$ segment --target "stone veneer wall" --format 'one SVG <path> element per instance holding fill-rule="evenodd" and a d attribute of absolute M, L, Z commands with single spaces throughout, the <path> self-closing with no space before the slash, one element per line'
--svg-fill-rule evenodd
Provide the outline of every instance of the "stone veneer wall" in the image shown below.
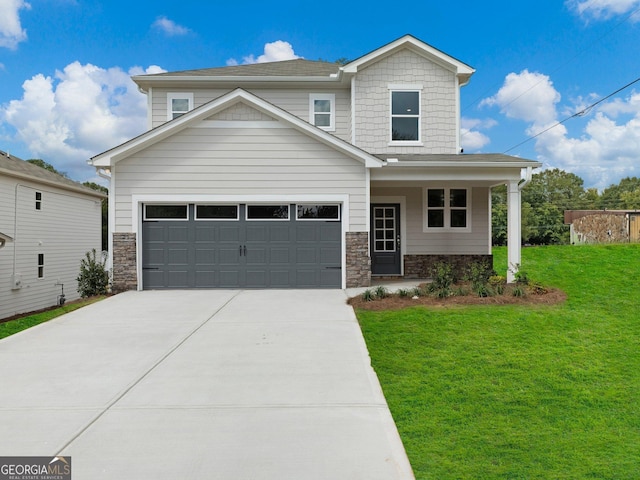
<path fill-rule="evenodd" d="M 571 243 L 583 244 L 622 243 L 629 242 L 629 232 L 627 215 L 618 213 L 603 213 L 601 214 L 588 215 L 573 221 L 571 229 Z"/>
<path fill-rule="evenodd" d="M 478 263 L 483 264 L 491 270 L 493 267 L 493 259 L 492 255 L 404 255 L 404 278 L 428 278 L 432 277 L 432 271 L 434 266 L 438 263 L 443 262 L 451 264 L 458 277 L 462 278 L 471 264 Z"/>
<path fill-rule="evenodd" d="M 124 291 L 137 289 L 137 274 L 136 251 L 136 233 L 113 233 L 113 268 L 112 289 L 114 293 L 119 293 Z"/>
<path fill-rule="evenodd" d="M 368 248 L 369 240 L 367 232 L 346 232 L 346 288 L 361 287 L 368 287 L 371 283 L 371 261 L 368 252 Z"/>

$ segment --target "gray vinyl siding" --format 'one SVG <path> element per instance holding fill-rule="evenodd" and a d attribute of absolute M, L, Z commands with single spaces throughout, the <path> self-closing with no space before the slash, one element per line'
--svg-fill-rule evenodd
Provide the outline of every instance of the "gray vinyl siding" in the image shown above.
<path fill-rule="evenodd" d="M 456 153 L 458 133 L 457 129 L 456 80 L 453 73 L 415 53 L 408 50 L 404 50 L 387 57 L 360 71 L 356 76 L 355 94 L 356 126 L 355 136 L 357 145 L 367 151 L 377 154 L 391 153 L 400 154 L 433 154 Z M 390 136 L 390 94 L 389 85 L 422 85 L 421 102 L 421 137 L 423 146 L 389 146 Z"/>
<path fill-rule="evenodd" d="M 463 232 L 452 230 L 444 232 L 423 232 L 425 210 L 423 204 L 423 187 L 419 186 L 398 188 L 372 188 L 372 197 L 384 196 L 399 197 L 406 197 L 406 210 L 401 220 L 406 223 L 406 254 L 490 254 L 489 211 L 489 189 L 485 187 L 472 187 L 471 232 Z M 446 187 L 449 185 L 441 184 L 433 187 Z M 466 187 L 461 184 L 456 184 L 456 187 Z"/>
<path fill-rule="evenodd" d="M 350 231 L 366 231 L 366 194 L 365 167 L 361 162 L 342 155 L 331 148 L 291 128 L 190 128 L 118 162 L 115 168 L 116 178 L 115 186 L 116 232 L 132 232 L 132 195 L 339 195 L 348 194 L 350 205 Z"/>
<path fill-rule="evenodd" d="M 288 89 L 255 89 L 247 88 L 246 90 L 263 99 L 302 119 L 309 122 L 309 95 L 313 93 L 330 93 L 336 95 L 336 130 L 331 133 L 344 140 L 351 141 L 351 97 L 348 89 Z M 167 122 L 167 93 L 178 91 L 177 89 L 163 89 L 157 88 L 152 90 L 152 128 Z M 194 107 L 198 107 L 231 91 L 230 89 L 195 89 L 187 91 L 194 93 Z M 184 93 L 188 90 L 178 90 Z"/>
<path fill-rule="evenodd" d="M 101 247 L 101 207 L 98 199 L 35 183 L 0 177 L 0 231 L 14 238 L 0 250 L 0 318 L 44 308 L 55 305 L 62 288 L 55 283 L 63 283 L 67 300 L 79 299 L 76 279 L 79 272 L 80 262 L 86 252 L 94 248 L 99 252 Z M 14 257 L 15 261 L 15 272 L 21 276 L 23 287 L 17 290 L 11 290 L 11 278 L 14 271 Z M 38 254 L 44 254 L 44 278 L 38 278 Z M 35 210 L 35 191 L 42 192 L 42 210 Z M 17 211 L 17 229 L 15 220 Z"/>

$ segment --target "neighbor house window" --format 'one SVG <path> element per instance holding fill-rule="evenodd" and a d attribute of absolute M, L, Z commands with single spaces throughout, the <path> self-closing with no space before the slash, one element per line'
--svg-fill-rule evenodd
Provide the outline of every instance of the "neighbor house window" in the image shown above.
<path fill-rule="evenodd" d="M 193 109 L 194 98 L 193 93 L 183 93 L 171 92 L 167 94 L 167 119 L 170 120 L 174 119 L 184 114 Z"/>
<path fill-rule="evenodd" d="M 38 278 L 44 278 L 44 254 L 38 254 L 37 260 L 38 264 L 37 266 L 38 272 Z"/>
<path fill-rule="evenodd" d="M 425 221 L 427 229 L 469 229 L 470 225 L 470 190 L 463 188 L 426 188 L 426 217 Z"/>
<path fill-rule="evenodd" d="M 35 209 L 37 210 L 41 210 L 42 206 L 42 193 L 40 192 L 35 192 Z"/>
<path fill-rule="evenodd" d="M 421 107 L 420 90 L 419 86 L 407 86 L 401 89 L 398 85 L 390 87 L 391 121 L 391 142 L 420 142 L 421 117 L 420 115 Z"/>
<path fill-rule="evenodd" d="M 309 116 L 312 124 L 324 130 L 331 131 L 335 131 L 335 94 L 310 94 L 310 111 Z"/>

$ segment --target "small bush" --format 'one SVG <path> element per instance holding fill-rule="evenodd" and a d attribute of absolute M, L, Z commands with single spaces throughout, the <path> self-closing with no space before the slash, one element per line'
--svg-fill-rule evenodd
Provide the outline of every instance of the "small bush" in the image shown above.
<path fill-rule="evenodd" d="M 528 274 L 524 271 L 518 270 L 514 275 L 516 284 L 525 285 L 529 285 L 530 281 Z"/>
<path fill-rule="evenodd" d="M 389 291 L 383 286 L 381 285 L 376 287 L 374 293 L 376 298 L 379 299 L 383 299 L 389 296 Z"/>
<path fill-rule="evenodd" d="M 367 302 L 372 301 L 375 299 L 375 294 L 372 290 L 368 289 L 362 293 L 362 299 Z"/>
<path fill-rule="evenodd" d="M 529 291 L 533 294 L 536 295 L 543 295 L 548 293 L 549 292 L 548 288 L 537 282 L 531 282 L 528 286 Z"/>
<path fill-rule="evenodd" d="M 494 275 L 489 278 L 488 283 L 497 295 L 503 295 L 505 290 L 506 282 L 506 277 L 498 275 Z"/>
<path fill-rule="evenodd" d="M 106 261 L 106 257 L 102 255 L 98 256 L 95 248 L 91 252 L 87 252 L 85 258 L 81 260 L 80 269 L 80 273 L 77 278 L 78 286 L 77 290 L 83 298 L 99 295 L 103 295 L 108 293 L 109 279 L 109 272 L 105 269 Z"/>
<path fill-rule="evenodd" d="M 451 287 L 457 282 L 451 264 L 444 262 L 440 262 L 435 264 L 432 270 L 432 283 L 429 284 L 428 288 L 430 293 L 434 294 L 438 298 L 445 298 L 452 295 Z"/>
<path fill-rule="evenodd" d="M 409 297 L 411 292 L 409 289 L 400 288 L 397 292 L 399 297 L 404 298 Z"/>
<path fill-rule="evenodd" d="M 479 263 L 474 263 L 469 266 L 465 277 L 471 284 L 472 291 L 479 297 L 485 297 L 493 295 L 493 291 L 488 284 L 490 276 L 493 272 L 485 264 Z"/>
<path fill-rule="evenodd" d="M 518 297 L 522 297 L 526 296 L 526 292 L 525 288 L 519 285 L 515 285 L 512 291 L 513 296 Z"/>

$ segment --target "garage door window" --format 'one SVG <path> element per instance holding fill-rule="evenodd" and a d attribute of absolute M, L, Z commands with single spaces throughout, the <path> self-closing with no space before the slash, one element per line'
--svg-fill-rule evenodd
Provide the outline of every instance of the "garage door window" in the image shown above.
<path fill-rule="evenodd" d="M 188 220 L 188 209 L 187 205 L 144 205 L 144 220 L 158 220 L 181 221 Z"/>
<path fill-rule="evenodd" d="M 330 220 L 340 220 L 340 212 L 339 205 L 328 205 L 306 204 L 297 204 L 297 220 L 319 220 L 323 221 Z"/>
<path fill-rule="evenodd" d="M 238 210 L 239 212 L 238 205 L 196 205 L 196 211 L 195 216 L 196 220 L 239 220 Z"/>
<path fill-rule="evenodd" d="M 289 205 L 247 205 L 247 220 L 279 220 L 284 221 L 289 220 Z"/>

